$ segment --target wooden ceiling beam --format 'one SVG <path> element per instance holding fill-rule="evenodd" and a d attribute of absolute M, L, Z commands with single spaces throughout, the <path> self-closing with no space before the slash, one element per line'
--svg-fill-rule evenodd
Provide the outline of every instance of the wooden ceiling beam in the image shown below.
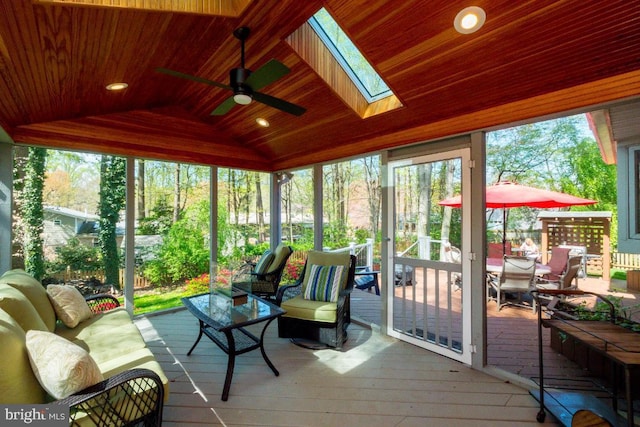
<path fill-rule="evenodd" d="M 239 17 L 253 0 L 182 0 L 178 1 L 168 0 L 156 0 L 151 2 L 146 0 L 35 0 L 36 3 L 91 7 L 112 8 L 164 12 L 183 13 L 233 17 Z"/>

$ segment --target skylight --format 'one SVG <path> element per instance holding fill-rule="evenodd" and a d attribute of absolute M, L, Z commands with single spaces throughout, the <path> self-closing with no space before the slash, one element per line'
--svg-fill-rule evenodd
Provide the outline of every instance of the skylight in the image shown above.
<path fill-rule="evenodd" d="M 370 103 L 392 95 L 393 95 L 389 88 L 329 13 L 323 8 L 308 20 L 309 24 L 314 30 L 342 67 L 365 98 Z"/>

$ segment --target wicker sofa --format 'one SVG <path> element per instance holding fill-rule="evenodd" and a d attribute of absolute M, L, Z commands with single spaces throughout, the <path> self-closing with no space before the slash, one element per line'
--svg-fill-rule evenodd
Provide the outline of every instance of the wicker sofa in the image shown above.
<path fill-rule="evenodd" d="M 0 344 L 4 359 L 0 366 L 0 404 L 39 404 L 62 405 L 69 408 L 70 425 L 111 425 L 115 426 L 134 425 L 161 425 L 164 399 L 168 396 L 168 380 L 128 314 L 112 296 L 98 295 L 86 298 L 90 316 L 73 327 L 66 325 L 67 319 L 59 313 L 59 305 L 42 284 L 22 270 L 9 270 L 0 277 Z M 59 344 L 73 353 L 88 354 L 85 358 L 94 369 L 86 369 L 84 365 L 77 364 L 68 369 L 65 365 L 75 358 L 62 351 L 52 352 Z M 66 387 L 80 388 L 68 396 L 60 395 Z M 88 372 L 93 371 L 92 379 L 98 376 L 98 382 L 93 381 L 86 386 Z M 33 349 L 37 348 L 44 356 L 45 368 L 38 364 L 42 356 Z M 53 386 L 48 383 L 53 375 L 58 375 Z M 63 387 L 62 391 L 55 387 Z"/>

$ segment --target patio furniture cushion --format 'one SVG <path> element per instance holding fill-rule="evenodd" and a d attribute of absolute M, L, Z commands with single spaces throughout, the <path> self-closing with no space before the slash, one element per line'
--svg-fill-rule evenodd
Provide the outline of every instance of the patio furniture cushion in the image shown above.
<path fill-rule="evenodd" d="M 268 269 L 264 272 L 271 272 L 275 271 L 279 268 L 284 267 L 282 264 L 288 259 L 292 251 L 288 245 L 280 243 L 276 248 L 274 252 L 274 257 L 272 262 Z"/>
<path fill-rule="evenodd" d="M 343 288 L 346 281 L 345 266 L 335 265 L 326 266 L 312 265 L 308 283 L 305 289 L 304 298 L 310 300 L 314 301 L 337 302 L 339 291 Z"/>
<path fill-rule="evenodd" d="M 138 329 L 131 321 L 127 312 L 123 309 L 118 309 L 94 317 L 83 322 L 74 328 L 69 328 L 61 324 L 56 328 L 55 333 L 74 343 L 88 351 L 100 367 L 105 363 L 128 355 L 137 350 L 145 348 L 145 343 Z"/>
<path fill-rule="evenodd" d="M 309 251 L 307 255 L 307 260 L 306 262 L 308 266 L 315 265 L 323 266 L 338 265 L 343 265 L 348 266 L 350 263 L 350 255 L 348 252 L 340 253 L 313 251 Z M 302 293 L 304 294 L 306 287 L 309 282 L 309 278 L 311 274 L 311 269 L 306 267 L 302 283 Z"/>
<path fill-rule="evenodd" d="M 2 364 L 5 368 L 0 371 L 0 401 L 4 404 L 29 404 L 44 403 L 46 394 L 32 370 L 26 347 L 26 338 L 25 333 L 18 323 L 4 310 L 0 308 L 0 347 L 2 351 Z"/>
<path fill-rule="evenodd" d="M 26 296 L 16 289 L 6 284 L 0 284 L 0 307 L 16 321 L 24 331 L 33 329 L 35 330 L 48 331 L 47 327 L 42 320 L 35 309 Z"/>
<path fill-rule="evenodd" d="M 79 290 L 72 286 L 62 285 L 49 285 L 46 291 L 57 316 L 66 326 L 73 328 L 83 321 L 93 317 L 93 313 Z"/>
<path fill-rule="evenodd" d="M 258 274 L 265 274 L 268 270 L 268 269 L 273 263 L 275 256 L 270 250 L 267 250 L 261 257 L 255 267 L 253 271 Z"/>
<path fill-rule="evenodd" d="M 334 323 L 337 319 L 337 306 L 335 302 L 313 301 L 305 298 L 301 295 L 282 302 L 281 307 L 287 312 L 285 316 L 294 318 L 326 323 Z"/>
<path fill-rule="evenodd" d="M 49 331 L 54 331 L 56 323 L 56 315 L 48 297 L 45 289 L 40 282 L 23 270 L 19 269 L 6 271 L 0 278 L 0 283 L 4 283 L 9 285 L 23 293 L 34 307 Z"/>
<path fill-rule="evenodd" d="M 40 383 L 47 392 L 56 399 L 61 399 L 95 384 L 104 379 L 96 363 L 86 350 L 51 332 L 30 330 L 26 334 L 26 345 L 31 366 Z"/>

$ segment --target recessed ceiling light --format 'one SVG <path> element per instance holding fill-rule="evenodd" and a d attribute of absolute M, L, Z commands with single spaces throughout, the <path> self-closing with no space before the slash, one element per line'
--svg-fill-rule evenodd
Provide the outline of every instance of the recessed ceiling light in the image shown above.
<path fill-rule="evenodd" d="M 256 121 L 260 126 L 265 127 L 269 127 L 270 123 L 265 119 L 263 118 L 257 118 Z"/>
<path fill-rule="evenodd" d="M 112 83 L 107 85 L 106 88 L 108 90 L 113 91 L 117 91 L 126 89 L 128 86 L 128 84 L 123 82 L 115 82 L 117 83 Z"/>
<path fill-rule="evenodd" d="M 456 16 L 454 20 L 454 27 L 459 33 L 468 34 L 478 31 L 484 24 L 486 19 L 486 13 L 482 8 L 475 6 L 470 6 L 460 11 Z"/>

